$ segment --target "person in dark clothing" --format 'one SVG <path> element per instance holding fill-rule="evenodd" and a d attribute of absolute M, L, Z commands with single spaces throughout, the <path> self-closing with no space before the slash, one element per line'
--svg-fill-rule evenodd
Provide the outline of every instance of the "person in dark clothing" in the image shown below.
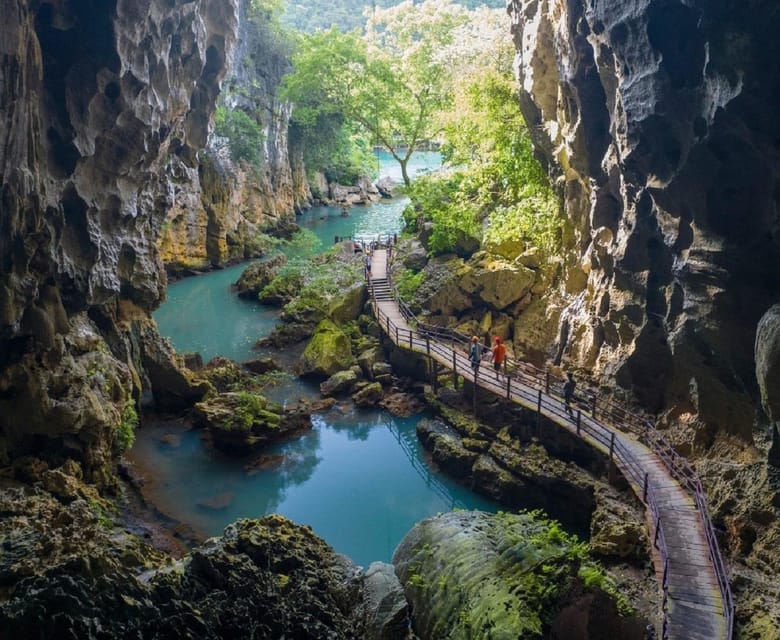
<path fill-rule="evenodd" d="M 477 336 L 473 336 L 471 342 L 469 352 L 469 358 L 476 378 L 476 376 L 479 368 L 482 355 L 482 348 L 480 344 Z"/>
<path fill-rule="evenodd" d="M 563 387 L 564 403 L 567 412 L 572 413 L 571 401 L 573 400 L 574 396 L 574 391 L 576 387 L 576 383 L 574 379 L 573 375 L 570 371 L 567 375 L 567 379 L 564 383 Z"/>

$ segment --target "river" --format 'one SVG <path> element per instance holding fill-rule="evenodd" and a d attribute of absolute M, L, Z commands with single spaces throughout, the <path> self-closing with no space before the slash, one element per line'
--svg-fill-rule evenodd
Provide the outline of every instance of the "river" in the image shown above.
<path fill-rule="evenodd" d="M 201 433 L 176 420 L 143 425 L 130 456 L 146 469 L 154 471 L 144 492 L 164 514 L 192 526 L 201 535 L 217 535 L 234 519 L 278 512 L 301 524 L 307 524 L 337 550 L 365 567 L 373 560 L 389 561 L 398 542 L 415 522 L 454 507 L 495 511 L 495 505 L 457 484 L 431 466 L 416 437 L 415 428 L 420 417 L 398 418 L 382 410 L 360 410 L 345 402 L 325 413 L 313 416 L 313 431 L 263 452 L 262 456 L 239 461 L 228 459 L 202 444 Z M 166 303 L 154 314 L 162 334 L 170 338 L 180 352 L 199 351 L 206 360 L 218 354 L 242 361 L 258 356 L 251 348 L 259 337 L 267 335 L 278 319 L 278 310 L 238 298 L 230 288 L 246 265 L 241 265 L 172 283 Z M 298 222 L 321 238 L 320 250 L 332 244 L 334 236 L 398 232 L 405 198 L 352 208 L 347 218 L 337 208 L 317 207 L 300 216 Z M 276 399 L 318 395 L 317 386 L 294 380 L 272 394 Z M 410 171 L 437 166 L 438 154 L 419 154 Z"/>

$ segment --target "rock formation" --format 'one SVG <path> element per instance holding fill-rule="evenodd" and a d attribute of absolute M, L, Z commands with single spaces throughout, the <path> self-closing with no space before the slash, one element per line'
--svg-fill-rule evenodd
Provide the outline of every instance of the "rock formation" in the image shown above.
<path fill-rule="evenodd" d="M 555 178 L 576 231 L 575 249 L 566 267 L 566 306 L 558 313 L 558 359 L 616 381 L 635 396 L 644 408 L 691 425 L 678 439 L 700 447 L 709 447 L 720 432 L 750 441 L 757 390 L 752 351 L 758 319 L 778 298 L 780 247 L 777 188 L 780 124 L 775 114 L 779 68 L 766 62 L 780 58 L 776 2 L 764 1 L 746 3 L 631 0 L 512 0 L 509 5 L 513 20 L 523 111 L 541 157 Z"/>
<path fill-rule="evenodd" d="M 45 637 L 114 638 L 140 637 L 189 638 L 316 638 L 384 640 L 401 637 L 408 624 L 408 610 L 400 584 L 386 565 L 373 565 L 367 574 L 331 549 L 307 527 L 300 527 L 276 514 L 257 520 L 240 520 L 228 526 L 222 536 L 211 539 L 178 562 L 164 559 L 136 542 L 114 558 L 98 546 L 89 544 L 90 556 L 71 551 L 71 562 L 50 569 L 46 574 L 21 581 L 11 599 L 0 606 L 0 623 L 4 634 L 21 638 Z M 143 566 L 142 552 L 147 558 L 143 580 L 138 578 L 133 571 Z M 69 510 L 84 519 L 83 512 L 87 510 L 83 502 Z"/>
<path fill-rule="evenodd" d="M 237 30 L 237 3 L 218 0 L 115 0 L 104 2 L 67 0 L 63 2 L 0 2 L 0 173 L 0 466 L 27 452 L 55 460 L 74 458 L 83 465 L 87 480 L 108 480 L 105 469 L 122 423 L 122 408 L 137 401 L 153 375 L 167 372 L 176 365 L 152 344 L 160 340 L 148 316 L 164 296 L 165 278 L 155 241 L 177 194 L 169 176 L 187 177 L 197 170 L 196 151 L 205 145 L 210 119 Z M 144 368 L 147 355 L 163 357 L 153 373 Z"/>
<path fill-rule="evenodd" d="M 645 624 L 636 617 L 619 615 L 614 597 L 607 594 L 601 587 L 616 593 L 608 579 L 584 581 L 588 572 L 586 559 L 573 546 L 573 541 L 553 525 L 536 521 L 531 514 L 494 514 L 472 511 L 446 513 L 420 522 L 405 536 L 394 553 L 393 562 L 412 606 L 414 631 L 422 638 L 486 639 L 493 638 L 567 638 L 587 640 L 605 638 L 644 639 Z M 599 572 L 593 567 L 591 576 Z"/>
<path fill-rule="evenodd" d="M 192 167 L 178 167 L 171 185 L 173 206 L 168 210 L 159 240 L 162 258 L 169 270 L 174 273 L 186 269 L 206 269 L 261 254 L 257 238 L 262 231 L 283 230 L 294 224 L 295 212 L 309 203 L 311 199 L 300 150 L 287 138 L 291 105 L 278 98 L 278 89 L 283 75 L 290 70 L 288 48 L 275 33 L 267 12 L 251 8 L 249 0 L 242 0 L 239 32 L 230 77 L 225 83 L 225 93 L 222 100 L 228 110 L 242 110 L 259 124 L 263 139 L 260 165 L 256 167 L 246 163 L 232 161 L 225 140 L 212 135 L 207 149 L 200 154 L 200 163 Z"/>

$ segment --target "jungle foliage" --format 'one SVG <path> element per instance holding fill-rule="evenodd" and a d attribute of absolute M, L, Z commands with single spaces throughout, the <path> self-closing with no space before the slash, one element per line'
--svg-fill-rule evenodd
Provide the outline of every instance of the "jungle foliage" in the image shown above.
<path fill-rule="evenodd" d="M 315 0 L 308 2 L 290 0 L 282 19 L 283 23 L 291 28 L 308 33 L 312 33 L 318 30 L 325 30 L 335 27 L 344 32 L 364 29 L 366 22 L 366 13 L 376 8 L 387 8 L 397 4 L 397 0 Z M 492 8 L 505 9 L 505 0 L 460 0 L 457 4 L 469 9 L 475 9 L 480 6 L 485 5 Z"/>
<path fill-rule="evenodd" d="M 409 191 L 412 202 L 403 215 L 411 231 L 417 229 L 420 222 L 429 220 L 434 223 L 428 247 L 432 253 L 444 253 L 452 250 L 459 235 L 479 236 L 484 244 L 506 240 L 519 240 L 522 246 L 535 246 L 546 256 L 555 255 L 562 242 L 564 224 L 558 198 L 552 190 L 547 176 L 534 156 L 529 133 L 523 119 L 511 76 L 503 71 L 489 71 L 474 79 L 464 92 L 458 104 L 457 117 L 452 118 L 445 127 L 442 152 L 446 162 L 455 169 L 445 174 L 418 180 Z"/>

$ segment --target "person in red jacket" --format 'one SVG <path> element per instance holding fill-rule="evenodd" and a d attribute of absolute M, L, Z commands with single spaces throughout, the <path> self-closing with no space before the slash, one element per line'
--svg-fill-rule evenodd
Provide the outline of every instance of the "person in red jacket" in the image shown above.
<path fill-rule="evenodd" d="M 492 359 L 494 370 L 498 373 L 500 370 L 502 365 L 505 361 L 506 353 L 506 347 L 502 342 L 500 337 L 495 337 L 495 343 L 492 350 Z"/>

